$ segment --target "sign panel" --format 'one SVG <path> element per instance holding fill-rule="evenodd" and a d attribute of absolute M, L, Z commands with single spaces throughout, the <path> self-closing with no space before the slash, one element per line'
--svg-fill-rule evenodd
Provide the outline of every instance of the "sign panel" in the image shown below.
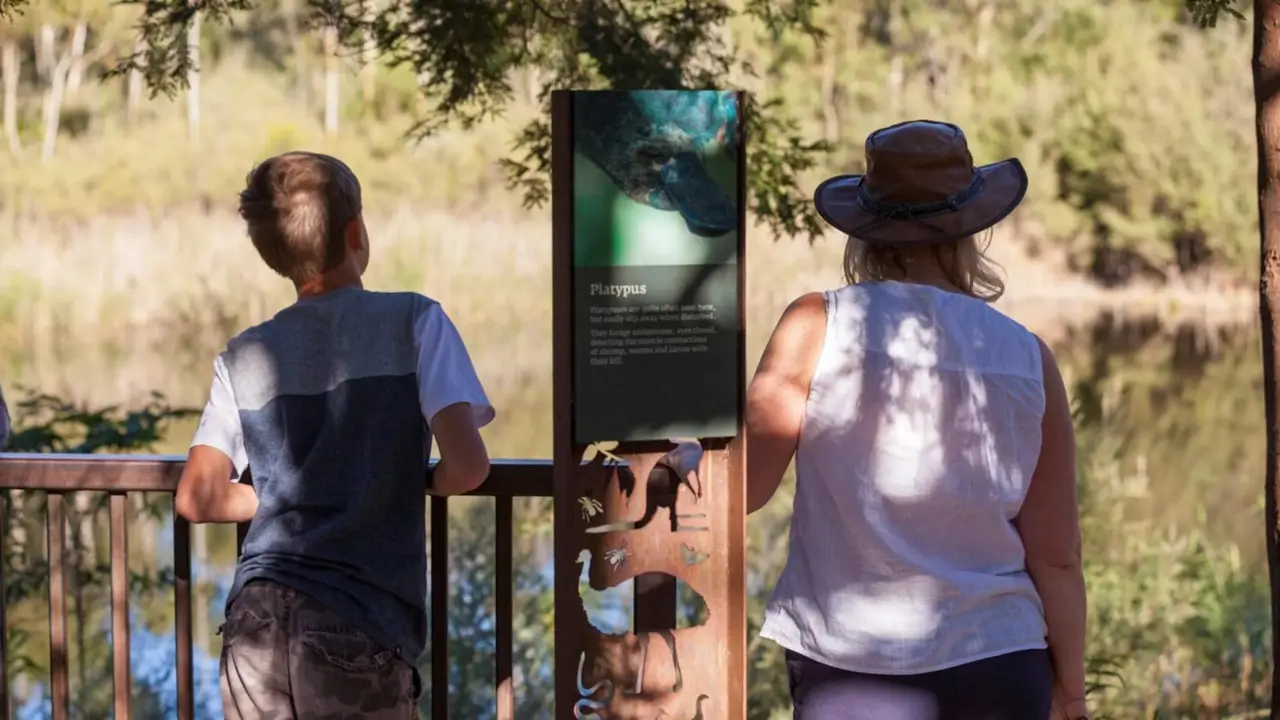
<path fill-rule="evenodd" d="M 574 438 L 576 442 L 657 440 L 673 437 L 728 438 L 738 434 L 741 383 L 739 258 L 743 248 L 745 183 L 741 94 L 733 91 L 645 91 L 586 91 L 569 93 L 571 136 Z"/>

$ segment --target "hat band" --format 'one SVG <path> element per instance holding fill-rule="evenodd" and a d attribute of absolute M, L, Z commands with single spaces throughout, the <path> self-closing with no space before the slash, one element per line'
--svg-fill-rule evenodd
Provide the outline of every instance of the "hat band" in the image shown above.
<path fill-rule="evenodd" d="M 957 211 L 977 197 L 985 186 L 985 180 L 982 174 L 975 172 L 971 184 L 965 189 L 942 200 L 929 203 L 892 203 L 873 197 L 867 189 L 867 183 L 863 182 L 859 186 L 856 198 L 860 206 L 869 213 L 889 220 L 920 220 Z"/>

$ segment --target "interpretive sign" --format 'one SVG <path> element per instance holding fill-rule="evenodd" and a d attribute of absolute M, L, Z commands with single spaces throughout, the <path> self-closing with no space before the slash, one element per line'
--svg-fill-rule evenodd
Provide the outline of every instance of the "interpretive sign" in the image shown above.
<path fill-rule="evenodd" d="M 740 287 L 738 265 L 744 238 L 744 167 L 741 96 L 739 92 L 704 90 L 696 91 L 610 91 L 569 93 L 572 153 L 571 178 L 555 177 L 572 186 L 572 224 L 575 441 L 654 440 L 672 437 L 731 437 L 737 433 L 740 389 Z"/>
<path fill-rule="evenodd" d="M 746 716 L 746 504 L 742 405 L 745 381 L 742 289 L 744 285 L 744 96 L 733 91 L 561 92 L 552 96 L 553 340 L 554 458 L 555 720 L 744 720 Z M 615 604 L 619 592 L 633 599 L 630 616 Z"/>

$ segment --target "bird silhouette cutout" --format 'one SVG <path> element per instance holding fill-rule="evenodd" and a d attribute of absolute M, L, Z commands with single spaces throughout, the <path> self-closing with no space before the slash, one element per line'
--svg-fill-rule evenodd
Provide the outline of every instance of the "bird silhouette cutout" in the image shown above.
<path fill-rule="evenodd" d="M 580 698 L 573 707 L 574 717 L 578 720 L 600 720 L 601 716 L 598 711 L 605 709 L 612 702 L 615 690 L 612 681 L 606 678 L 589 687 L 583 684 L 586 654 L 580 654 L 576 683 Z M 595 694 L 602 691 L 606 694 L 600 699 L 591 699 Z"/>
<path fill-rule="evenodd" d="M 690 232 L 701 237 L 719 237 L 737 228 L 738 220 L 734 202 L 707 171 L 703 161 L 709 155 L 734 150 L 737 142 L 738 100 L 735 93 L 708 91 L 581 92 L 575 96 L 574 148 L 604 172 L 622 192 L 635 201 L 660 210 L 679 212 Z"/>

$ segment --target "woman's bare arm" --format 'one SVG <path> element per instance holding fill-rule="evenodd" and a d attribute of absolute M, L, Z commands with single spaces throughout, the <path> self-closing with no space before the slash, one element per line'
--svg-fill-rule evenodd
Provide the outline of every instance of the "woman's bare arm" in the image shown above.
<path fill-rule="evenodd" d="M 1043 602 L 1050 650 L 1064 711 L 1079 717 L 1084 716 L 1085 682 L 1085 646 L 1087 603 L 1081 560 L 1081 546 L 1076 489 L 1075 437 L 1066 389 L 1057 364 L 1050 350 L 1041 342 L 1046 403 L 1042 427 L 1043 438 L 1040 457 L 1016 525 L 1025 546 L 1027 569 Z"/>
<path fill-rule="evenodd" d="M 747 391 L 746 406 L 747 442 L 747 507 L 749 514 L 762 508 L 774 495 L 797 448 L 811 381 L 825 339 L 826 329 L 826 308 L 822 294 L 810 293 L 795 300 L 782 315 L 763 353 L 756 372 Z"/>

